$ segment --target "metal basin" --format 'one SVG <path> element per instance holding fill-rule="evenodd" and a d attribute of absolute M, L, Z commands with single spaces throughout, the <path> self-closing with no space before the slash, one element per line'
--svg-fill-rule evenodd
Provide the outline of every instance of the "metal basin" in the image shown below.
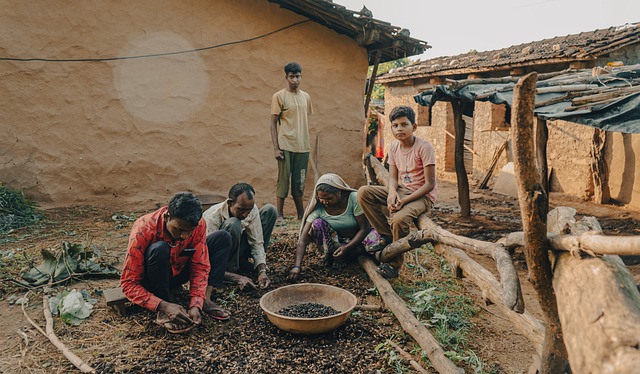
<path fill-rule="evenodd" d="M 334 330 L 344 323 L 357 303 L 357 298 L 350 292 L 340 288 L 328 285 L 311 283 L 302 283 L 282 287 L 269 292 L 262 296 L 260 300 L 260 306 L 267 315 L 268 319 L 276 326 L 285 331 L 296 334 L 319 334 Z M 311 318 L 290 317 L 278 314 L 277 311 L 289 306 L 306 303 L 316 303 L 331 307 L 340 312 L 335 315 L 325 317 Z"/>
<path fill-rule="evenodd" d="M 219 203 L 224 201 L 227 199 L 225 196 L 217 194 L 201 194 L 196 197 L 200 200 L 202 207 L 203 212 L 212 206 Z"/>

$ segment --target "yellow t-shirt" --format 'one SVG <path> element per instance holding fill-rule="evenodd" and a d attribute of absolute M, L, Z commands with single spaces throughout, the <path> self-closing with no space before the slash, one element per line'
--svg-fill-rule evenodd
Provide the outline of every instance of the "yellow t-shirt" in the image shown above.
<path fill-rule="evenodd" d="M 310 152 L 310 146 L 308 124 L 308 115 L 313 115 L 313 108 L 309 94 L 301 90 L 296 93 L 292 93 L 287 89 L 282 89 L 273 95 L 271 106 L 271 114 L 280 116 L 278 122 L 278 144 L 280 149 L 288 151 L 301 153 Z"/>

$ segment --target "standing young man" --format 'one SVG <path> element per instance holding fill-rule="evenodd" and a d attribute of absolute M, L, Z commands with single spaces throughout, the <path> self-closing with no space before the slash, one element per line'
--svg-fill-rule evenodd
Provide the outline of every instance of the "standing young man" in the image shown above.
<path fill-rule="evenodd" d="M 298 63 L 292 62 L 284 66 L 285 77 L 288 83 L 288 87 L 275 93 L 272 98 L 270 127 L 275 157 L 278 163 L 277 202 L 277 226 L 285 224 L 283 211 L 285 200 L 291 187 L 291 195 L 295 203 L 298 219 L 302 219 L 304 212 L 303 195 L 309 159 L 310 147 L 308 124 L 308 116 L 314 113 L 309 94 L 299 89 L 301 80 L 302 68 Z"/>

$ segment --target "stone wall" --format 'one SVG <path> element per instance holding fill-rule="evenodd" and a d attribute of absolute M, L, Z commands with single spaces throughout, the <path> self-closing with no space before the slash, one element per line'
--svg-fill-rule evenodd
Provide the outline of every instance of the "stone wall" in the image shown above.
<path fill-rule="evenodd" d="M 622 61 L 626 65 L 631 65 L 640 63 L 640 44 L 634 44 L 620 49 L 609 54 L 607 60 L 602 62 L 603 66 L 607 62 L 618 61 Z"/>
<path fill-rule="evenodd" d="M 313 22 L 306 22 L 259 39 L 244 41 L 307 19 L 265 0 L 122 1 L 96 2 L 56 2 L 55 6 L 37 2 L 5 0 L 0 18 L 0 32 L 3 36 L 0 56 L 22 58 L 73 59 L 137 56 L 205 48 L 232 42 L 237 44 L 166 56 L 90 62 L 0 61 L 2 109 L 0 113 L 0 182 L 19 189 L 37 201 L 62 204 L 104 201 L 164 201 L 176 191 L 226 195 L 231 184 L 242 180 L 255 186 L 259 202 L 274 201 L 277 169 L 269 131 L 270 101 L 273 93 L 287 86 L 282 66 L 293 60 L 303 65 L 302 89 L 311 95 L 316 113 L 310 120 L 312 160 L 317 160 L 318 173 L 338 172 L 352 187 L 364 183 L 361 164 L 364 115 L 362 104 L 368 62 L 366 50 L 351 39 Z M 310 168 L 306 194 L 312 189 L 314 170 Z"/>

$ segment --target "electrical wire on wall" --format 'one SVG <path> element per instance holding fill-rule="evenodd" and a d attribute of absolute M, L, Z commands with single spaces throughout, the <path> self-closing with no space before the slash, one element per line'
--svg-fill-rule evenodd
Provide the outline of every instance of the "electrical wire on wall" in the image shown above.
<path fill-rule="evenodd" d="M 116 57 L 96 58 L 59 59 L 43 58 L 36 57 L 32 58 L 22 58 L 0 57 L 0 61 L 14 61 L 27 62 L 32 61 L 55 62 L 95 62 L 112 61 L 134 59 L 152 58 L 159 57 L 183 54 L 199 52 L 218 48 L 233 45 L 254 41 L 277 33 L 310 21 L 311 20 L 304 20 L 289 25 L 251 38 L 235 41 L 199 48 L 187 50 L 168 52 L 163 53 Z"/>

